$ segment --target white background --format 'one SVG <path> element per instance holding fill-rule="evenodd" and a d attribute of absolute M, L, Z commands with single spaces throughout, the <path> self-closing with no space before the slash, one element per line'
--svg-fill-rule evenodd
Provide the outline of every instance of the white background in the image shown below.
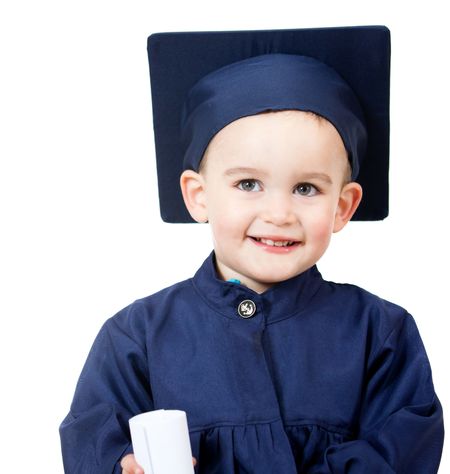
<path fill-rule="evenodd" d="M 353 223 L 334 237 L 330 249 L 318 265 L 325 279 L 353 282 L 407 308 L 416 320 L 432 366 L 435 387 L 445 410 L 450 404 L 450 391 L 446 361 L 449 356 L 449 190 L 449 102 L 448 15 L 444 13 L 444 2 L 401 2 L 325 1 L 176 1 L 156 2 L 132 0 L 25 1 L 3 2 L 0 11 L 0 202 L 1 392 L 2 472 L 62 473 L 58 427 L 68 410 L 78 376 L 94 338 L 103 322 L 132 301 L 192 275 L 211 249 L 209 230 L 206 225 L 169 225 L 159 220 L 146 40 L 149 33 L 165 31 L 259 29 L 384 24 L 391 28 L 392 44 L 390 217 L 380 223 Z M 445 450 L 439 473 L 450 472 L 450 462 Z"/>

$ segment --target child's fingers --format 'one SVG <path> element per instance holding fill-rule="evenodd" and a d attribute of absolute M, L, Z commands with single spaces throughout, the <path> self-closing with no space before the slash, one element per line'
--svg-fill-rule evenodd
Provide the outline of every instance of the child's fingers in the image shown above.
<path fill-rule="evenodd" d="M 142 467 L 137 463 L 135 459 L 134 454 L 129 454 L 125 456 L 121 460 L 120 464 L 122 468 L 123 469 L 122 474 L 144 474 L 144 471 Z"/>
<path fill-rule="evenodd" d="M 122 468 L 123 469 L 122 474 L 144 474 L 144 472 L 142 468 L 138 465 L 135 459 L 134 454 L 129 454 L 122 458 L 122 459 L 120 464 Z M 193 466 L 197 465 L 197 461 L 195 457 L 192 457 Z"/>

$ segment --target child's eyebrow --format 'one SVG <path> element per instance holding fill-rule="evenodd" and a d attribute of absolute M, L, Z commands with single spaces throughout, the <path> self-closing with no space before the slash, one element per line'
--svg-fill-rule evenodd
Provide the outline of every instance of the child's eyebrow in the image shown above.
<path fill-rule="evenodd" d="M 327 174 L 318 172 L 313 172 L 311 173 L 306 173 L 301 175 L 303 180 L 316 179 L 317 179 L 325 182 L 329 184 L 333 184 L 331 179 Z"/>
<path fill-rule="evenodd" d="M 237 168 L 232 168 L 225 171 L 224 175 L 228 176 L 232 176 L 242 174 L 255 174 L 264 175 L 268 174 L 259 169 L 248 167 L 235 167 Z"/>

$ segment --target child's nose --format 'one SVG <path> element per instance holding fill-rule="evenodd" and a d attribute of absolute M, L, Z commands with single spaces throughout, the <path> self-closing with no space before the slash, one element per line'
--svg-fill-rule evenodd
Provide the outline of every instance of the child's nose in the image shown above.
<path fill-rule="evenodd" d="M 274 193 L 267 197 L 267 198 L 263 204 L 263 209 L 261 214 L 264 221 L 278 226 L 282 226 L 292 224 L 296 222 L 296 216 L 294 210 L 292 199 L 292 195 L 287 195 L 280 193 Z"/>

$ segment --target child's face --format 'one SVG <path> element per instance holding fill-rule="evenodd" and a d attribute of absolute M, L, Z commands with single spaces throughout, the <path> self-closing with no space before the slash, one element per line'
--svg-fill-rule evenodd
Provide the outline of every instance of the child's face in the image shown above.
<path fill-rule="evenodd" d="M 328 121 L 300 111 L 281 111 L 244 117 L 223 128 L 211 141 L 205 154 L 205 163 L 201 173 L 185 172 L 181 180 L 185 200 L 191 213 L 196 220 L 208 220 L 211 226 L 219 274 L 225 279 L 234 278 L 258 292 L 262 292 L 276 282 L 288 279 L 306 270 L 316 263 L 328 247 L 332 233 L 341 229 L 351 217 L 361 198 L 360 187 L 357 183 L 345 184 L 348 168 L 347 154 L 338 132 Z"/>

